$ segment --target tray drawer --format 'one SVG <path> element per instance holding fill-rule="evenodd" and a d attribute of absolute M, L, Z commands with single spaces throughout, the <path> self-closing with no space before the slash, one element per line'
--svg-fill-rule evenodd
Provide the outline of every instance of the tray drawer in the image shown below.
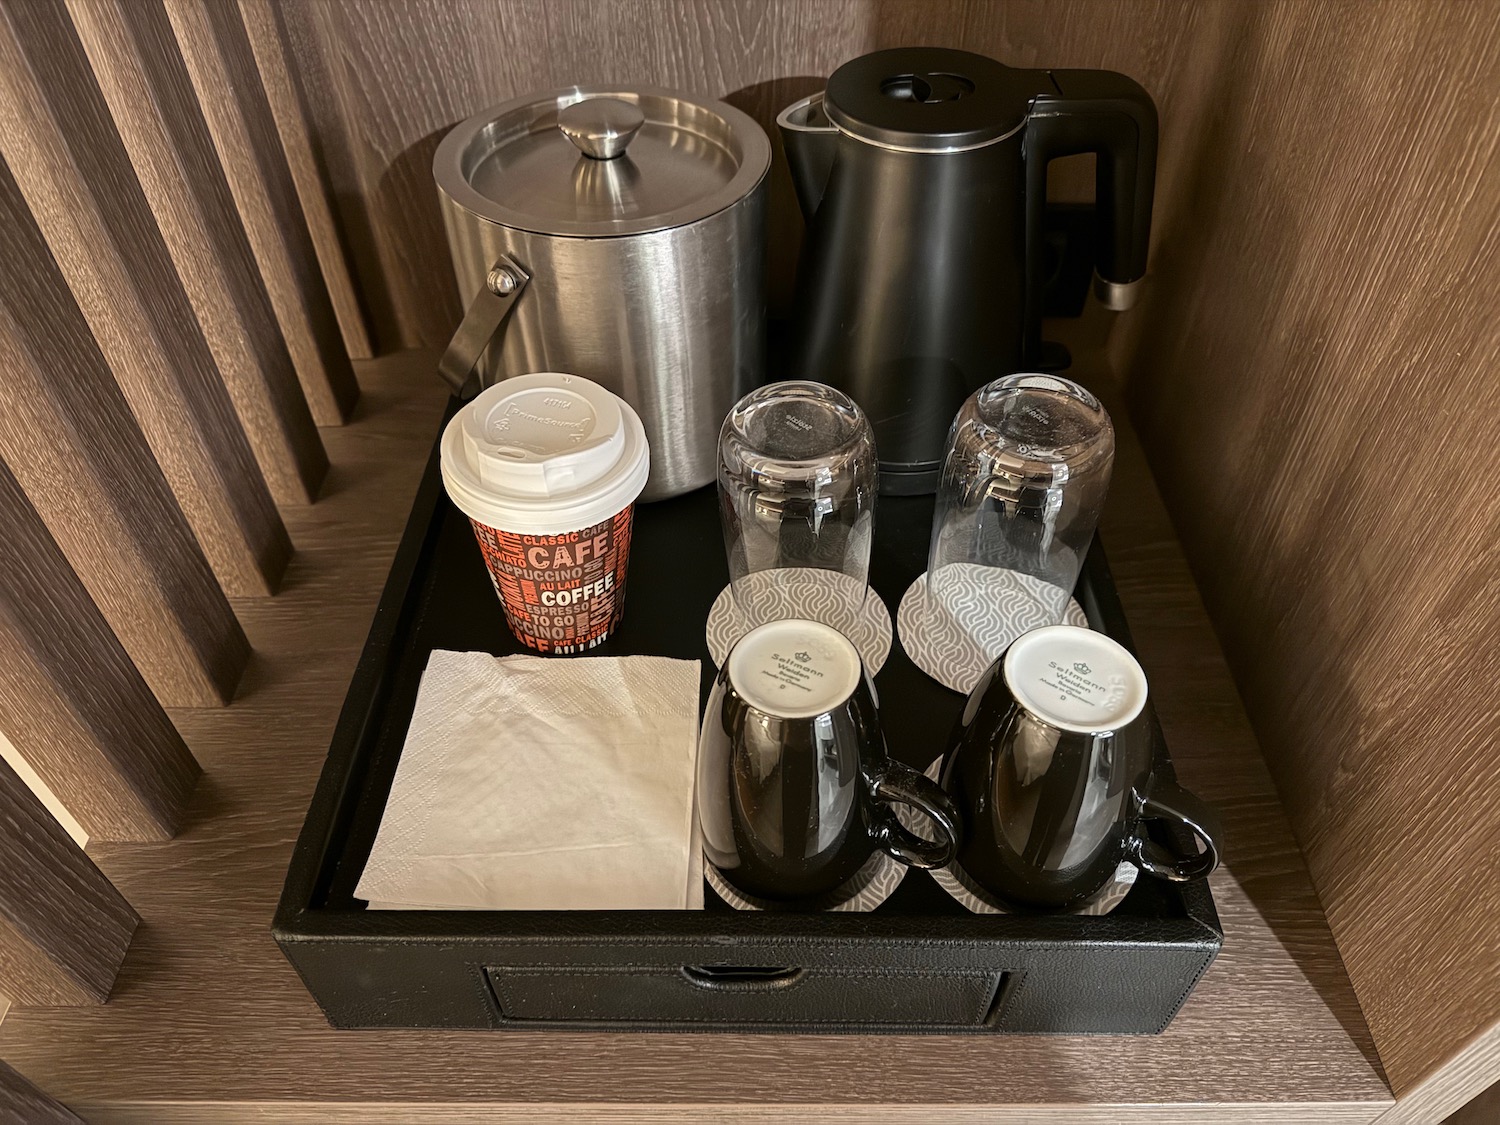
<path fill-rule="evenodd" d="M 1009 974 L 981 971 L 803 968 L 788 966 L 527 966 L 488 967 L 486 974 L 505 1020 L 634 1024 L 674 1021 L 731 1024 L 819 1025 L 851 1023 L 975 1028 L 987 1020 Z"/>

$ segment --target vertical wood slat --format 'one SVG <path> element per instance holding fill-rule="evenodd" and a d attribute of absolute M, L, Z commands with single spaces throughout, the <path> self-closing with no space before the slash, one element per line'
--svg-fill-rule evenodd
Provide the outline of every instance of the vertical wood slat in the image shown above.
<path fill-rule="evenodd" d="M 247 662 L 250 646 L 190 529 L 8 169 L 0 163 L 0 413 L 0 464 L 8 464 L 87 590 L 158 699 L 168 706 L 212 706 L 229 700 Z"/>
<path fill-rule="evenodd" d="M 230 0 L 166 0 L 167 11 L 232 191 L 315 419 L 322 425 L 338 424 L 348 418 L 358 396 L 358 387 L 271 110 L 237 6 Z"/>
<path fill-rule="evenodd" d="M 166 840 L 174 834 L 201 770 L 7 468 L 0 468 L 0 654 L 0 729 L 92 839 L 109 840 Z"/>
<path fill-rule="evenodd" d="M 7 764 L 0 761 L 0 989 L 14 1004 L 34 1006 L 78 1006 L 105 1003 L 139 919 L 132 908 L 59 825 Z"/>
<path fill-rule="evenodd" d="M 284 23 L 277 6 L 268 0 L 240 0 L 240 13 L 322 272 L 339 324 L 346 351 L 352 358 L 368 358 L 374 354 L 364 313 L 330 202 L 328 187 L 314 150 L 307 120 L 305 96 L 289 57 Z"/>
<path fill-rule="evenodd" d="M 42 1092 L 11 1068 L 0 1062 L 0 1122 L 14 1122 L 26 1125 L 83 1125 L 82 1119 Z"/>
<path fill-rule="evenodd" d="M 61 0 L 0 0 L 0 152 L 6 160 L 223 588 L 230 594 L 264 594 L 276 588 L 292 548 L 177 274 Z"/>
<path fill-rule="evenodd" d="M 79 846 L 88 849 L 89 834 L 51 790 L 4 734 L 0 730 L 0 757 L 41 802 L 47 811 Z M 0 1024 L 3 1024 L 8 1002 L 0 992 Z"/>
<path fill-rule="evenodd" d="M 113 0 L 69 0 L 68 8 L 101 89 L 264 476 L 275 498 L 282 503 L 307 503 L 314 498 L 329 465 L 199 108 L 163 10 L 154 4 Z"/>

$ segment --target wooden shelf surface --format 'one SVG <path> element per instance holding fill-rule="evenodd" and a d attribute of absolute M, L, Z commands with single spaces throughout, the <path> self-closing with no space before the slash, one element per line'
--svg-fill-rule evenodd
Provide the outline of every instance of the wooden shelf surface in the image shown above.
<path fill-rule="evenodd" d="M 1168 1032 L 1152 1038 L 819 1036 L 388 1031 L 332 1031 L 268 932 L 288 861 L 444 403 L 431 352 L 409 352 L 357 364 L 364 393 L 351 424 L 322 431 L 333 467 L 319 502 L 284 511 L 297 551 L 278 596 L 235 604 L 255 652 L 235 702 L 223 710 L 174 710 L 173 717 L 205 771 L 181 835 L 164 844 L 92 845 L 90 853 L 143 917 L 109 1005 L 92 1009 L 12 1009 L 0 1026 L 0 1059 L 90 1121 L 518 1121 L 659 1119 L 905 1121 L 947 1121 L 1170 1122 L 1373 1121 L 1393 1103 L 1360 1011 L 1192 580 L 1122 408 L 1081 362 L 1082 378 L 1110 399 L 1120 445 L 1103 535 L 1181 780 L 1222 809 L 1228 833 L 1228 863 L 1212 883 L 1226 932 L 1223 952 Z"/>

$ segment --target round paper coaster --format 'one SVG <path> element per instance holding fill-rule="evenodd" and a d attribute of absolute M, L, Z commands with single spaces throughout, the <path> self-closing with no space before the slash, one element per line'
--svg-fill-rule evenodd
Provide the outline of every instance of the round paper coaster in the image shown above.
<path fill-rule="evenodd" d="M 974 914 L 997 914 L 1008 913 L 989 893 L 979 886 L 955 863 L 951 867 L 932 871 L 935 881 L 957 901 Z M 1102 893 L 1100 898 L 1080 909 L 1070 912 L 1078 915 L 1099 916 L 1109 914 L 1122 902 L 1135 882 L 1138 872 L 1136 866 L 1123 861 L 1117 869 L 1112 881 Z"/>
<path fill-rule="evenodd" d="M 758 604 L 765 605 L 766 620 L 798 618 L 818 622 L 838 630 L 855 645 L 869 674 L 873 676 L 883 665 L 889 653 L 892 637 L 892 620 L 881 597 L 847 574 L 815 568 L 784 568 L 753 573 L 745 579 Z M 709 613 L 706 630 L 708 648 L 715 665 L 720 667 L 732 646 L 752 628 L 741 611 L 729 586 L 718 595 Z"/>
<path fill-rule="evenodd" d="M 1034 628 L 1057 623 L 1051 618 L 1056 588 L 1033 577 L 1005 569 L 968 564 L 952 564 L 953 572 L 941 603 L 930 596 L 926 572 L 906 590 L 897 612 L 898 629 L 902 647 L 919 668 L 952 690 L 968 694 L 988 668 L 1018 636 Z M 1087 618 L 1077 600 L 1069 599 L 1062 623 L 1087 627 Z"/>
<path fill-rule="evenodd" d="M 827 895 L 794 903 L 772 902 L 751 896 L 732 886 L 705 855 L 703 863 L 706 881 L 718 896 L 735 909 L 744 911 L 771 910 L 854 912 L 869 912 L 886 900 L 901 882 L 909 869 L 878 848 L 855 875 Z"/>
<path fill-rule="evenodd" d="M 998 914 L 1009 913 L 990 893 L 975 883 L 956 862 L 943 868 L 928 871 L 941 888 L 967 909 L 975 914 Z M 1112 881 L 1099 898 L 1073 913 L 1081 915 L 1098 916 L 1110 913 L 1128 894 L 1138 875 L 1138 868 L 1123 860 L 1117 868 Z M 897 805 L 896 812 L 903 826 L 927 840 L 933 839 L 928 820 L 905 805 Z M 924 773 L 935 783 L 939 782 L 942 758 L 938 758 Z"/>

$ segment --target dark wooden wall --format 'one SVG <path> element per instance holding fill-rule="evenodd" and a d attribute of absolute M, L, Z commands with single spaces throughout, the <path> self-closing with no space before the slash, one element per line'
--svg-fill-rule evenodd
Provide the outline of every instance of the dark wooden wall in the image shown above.
<path fill-rule="evenodd" d="M 1148 450 L 1271 762 L 1396 1093 L 1412 1090 L 1500 1015 L 1493 843 L 1500 821 L 1500 754 L 1490 745 L 1498 714 L 1485 667 L 1496 639 L 1500 342 L 1496 147 L 1500 134 L 1500 6 L 1488 0 L 977 0 L 943 3 L 842 0 L 419 0 L 385 3 L 287 3 L 280 13 L 339 220 L 382 348 L 445 343 L 460 313 L 429 168 L 433 148 L 450 124 L 514 94 L 579 82 L 651 82 L 728 98 L 770 129 L 776 110 L 815 88 L 839 62 L 871 49 L 918 42 L 980 50 L 1013 65 L 1113 68 L 1136 76 L 1157 98 L 1163 127 L 1152 289 L 1143 307 L 1120 322 L 1112 345 Z M 784 169 L 773 171 L 773 301 L 784 302 L 799 228 Z"/>
<path fill-rule="evenodd" d="M 1500 886 L 1495 877 L 1500 821 L 1500 713 L 1491 666 L 1500 632 L 1500 89 L 1500 6 L 1493 3 L 1282 3 L 1251 5 L 1227 50 L 1195 59 L 1176 83 L 1190 128 L 1173 147 L 1156 240 L 1154 293 L 1116 338 L 1139 429 L 1254 722 L 1396 1093 L 1406 1093 L 1500 1016 Z"/>
<path fill-rule="evenodd" d="M 616 82 L 673 86 L 725 99 L 754 116 L 775 137 L 774 116 L 786 104 L 818 89 L 839 63 L 869 50 L 914 43 L 981 49 L 1017 66 L 1102 66 L 1131 73 L 1156 92 L 1192 52 L 1204 28 L 1223 23 L 1230 7 L 1168 0 L 1061 0 L 873 3 L 862 0 L 420 0 L 389 3 L 315 2 L 285 4 L 280 11 L 306 97 L 312 128 L 380 347 L 445 344 L 461 313 L 430 170 L 436 144 L 451 125 L 491 105 L 522 93 L 580 83 Z M 789 181 L 780 159 L 773 170 L 772 253 L 773 302 L 786 302 L 801 227 Z"/>

